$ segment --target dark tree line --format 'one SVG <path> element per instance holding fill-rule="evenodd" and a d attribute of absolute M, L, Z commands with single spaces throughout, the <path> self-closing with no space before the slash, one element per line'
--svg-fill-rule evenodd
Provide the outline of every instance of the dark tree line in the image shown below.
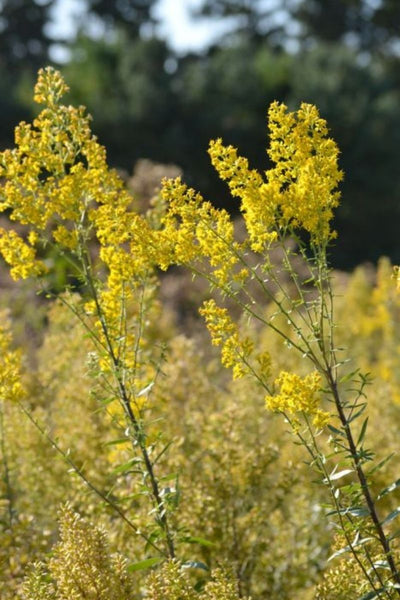
<path fill-rule="evenodd" d="M 194 17 L 228 18 L 232 28 L 222 39 L 202 52 L 176 56 L 166 42 L 158 36 L 154 8 L 158 0 L 83 0 L 86 14 L 77 24 L 76 35 L 62 42 L 69 52 L 69 61 L 61 66 L 70 85 L 72 99 L 88 106 L 94 118 L 94 129 L 107 148 L 111 163 L 130 171 L 138 158 L 178 164 L 184 169 L 186 179 L 217 204 L 235 208 L 224 187 L 213 172 L 206 151 L 209 139 L 218 136 L 239 147 L 256 167 L 266 168 L 265 114 L 268 104 L 275 99 L 285 101 L 294 109 L 302 100 L 315 103 L 328 121 L 342 152 L 341 163 L 346 175 L 337 223 L 340 236 L 332 252 L 336 266 L 349 267 L 362 261 L 373 260 L 384 254 L 399 262 L 400 252 L 397 236 L 400 208 L 400 172 L 397 155 L 400 135 L 400 56 L 400 3 L 395 0 L 283 0 L 204 0 Z M 51 38 L 49 24 L 54 17 L 55 0 L 0 0 L 0 141 L 3 146 L 11 142 L 13 124 L 35 110 L 30 101 L 30 92 L 37 68 L 51 62 L 53 44 L 58 41 Z M 98 26 L 89 30 L 85 24 L 94 20 Z"/>

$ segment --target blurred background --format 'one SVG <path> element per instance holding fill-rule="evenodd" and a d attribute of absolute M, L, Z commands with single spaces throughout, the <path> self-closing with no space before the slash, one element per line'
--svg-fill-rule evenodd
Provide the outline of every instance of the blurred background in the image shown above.
<path fill-rule="evenodd" d="M 51 63 L 62 70 L 71 89 L 69 101 L 85 104 L 93 117 L 93 129 L 107 149 L 110 163 L 131 175 L 139 158 L 179 166 L 186 181 L 204 194 L 207 199 L 234 212 L 237 208 L 211 167 L 207 153 L 208 139 L 218 137 L 238 147 L 254 167 L 267 169 L 266 109 L 275 98 L 296 109 L 301 101 L 317 104 L 341 150 L 341 166 L 345 173 L 342 202 L 335 221 L 339 236 L 331 253 L 334 266 L 343 269 L 387 255 L 396 263 L 400 262 L 399 224 L 400 204 L 400 0 L 0 0 L 0 148 L 13 144 L 13 128 L 20 120 L 32 118 L 36 110 L 31 98 L 37 69 Z"/>

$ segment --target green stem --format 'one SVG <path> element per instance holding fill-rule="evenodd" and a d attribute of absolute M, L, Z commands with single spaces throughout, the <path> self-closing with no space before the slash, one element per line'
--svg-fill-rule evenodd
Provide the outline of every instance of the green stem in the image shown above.
<path fill-rule="evenodd" d="M 323 474 L 327 482 L 335 507 L 336 512 L 338 516 L 341 528 L 352 553 L 362 570 L 364 575 L 373 589 L 379 597 L 380 593 L 374 585 L 374 583 L 370 577 L 368 572 L 358 557 L 358 554 L 354 547 L 349 536 L 344 522 L 340 504 L 335 494 L 335 487 L 332 482 L 329 474 L 324 463 L 320 458 L 321 453 L 320 453 L 314 433 L 307 417 L 304 413 L 304 416 L 311 439 L 318 463 L 319 467 Z M 382 588 L 385 587 L 380 575 L 369 555 L 366 548 L 363 547 L 364 552 Z M 387 597 L 390 599 L 390 596 L 386 590 L 384 590 Z M 307 441 L 302 439 L 303 443 Z"/>
<path fill-rule="evenodd" d="M 130 397 L 121 374 L 121 368 L 123 365 L 115 353 L 106 322 L 91 274 L 90 260 L 86 251 L 82 250 L 82 260 L 83 270 L 91 292 L 92 297 L 95 303 L 97 313 L 106 342 L 107 350 L 114 368 L 114 374 L 116 381 L 122 406 L 129 421 L 133 425 L 134 435 L 133 445 L 138 443 L 144 462 L 150 481 L 151 489 L 159 522 L 165 534 L 168 553 L 170 558 L 175 558 L 175 551 L 173 539 L 162 497 L 161 497 L 158 483 L 150 457 L 145 444 L 145 436 L 132 408 Z"/>
<path fill-rule="evenodd" d="M 374 502 L 371 494 L 366 476 L 363 469 L 350 426 L 346 418 L 339 394 L 336 381 L 335 381 L 331 370 L 329 369 L 327 373 L 328 382 L 332 392 L 336 407 L 342 427 L 345 433 L 352 459 L 366 504 L 368 511 L 389 566 L 393 578 L 396 583 L 400 585 L 400 575 L 395 564 L 389 542 L 384 532 L 378 516 Z M 400 589 L 396 588 L 397 593 L 400 597 Z"/>
<path fill-rule="evenodd" d="M 115 511 L 125 523 L 139 535 L 160 554 L 164 554 L 162 550 L 135 526 L 128 518 L 124 512 L 108 497 L 108 493 L 104 493 L 91 482 L 80 468 L 75 463 L 71 458 L 46 431 L 35 418 L 29 410 L 20 402 L 17 402 L 20 408 L 30 421 L 41 434 L 65 461 L 90 489 Z"/>

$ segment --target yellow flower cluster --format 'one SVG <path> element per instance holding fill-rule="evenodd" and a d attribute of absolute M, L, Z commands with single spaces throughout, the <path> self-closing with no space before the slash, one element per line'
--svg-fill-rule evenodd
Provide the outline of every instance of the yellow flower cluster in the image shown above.
<path fill-rule="evenodd" d="M 130 299 L 134 296 L 135 288 L 153 267 L 155 259 L 151 241 L 152 232 L 146 220 L 131 210 L 132 198 L 124 188 L 124 183 L 115 171 L 108 168 L 105 150 L 91 133 L 90 120 L 83 107 L 76 108 L 60 104 L 62 96 L 68 89 L 59 73 L 50 67 L 40 71 L 34 97 L 44 108 L 32 124 L 22 123 L 15 130 L 15 149 L 0 153 L 0 176 L 5 181 L 0 193 L 0 210 L 8 212 L 11 219 L 26 227 L 26 239 L 16 232 L 0 230 L 0 252 L 11 267 L 11 275 L 16 278 L 40 275 L 46 270 L 36 256 L 37 244 L 42 240 L 49 240 L 74 255 L 81 269 L 95 281 L 103 276 L 105 270 L 108 275 L 107 284 L 98 290 L 98 306 L 112 339 L 124 337 L 128 339 L 127 333 L 121 330 L 122 316 Z M 102 324 L 98 321 L 98 336 L 105 342 Z M 93 258 L 96 246 L 91 241 L 96 240 L 101 246 Z"/>
<path fill-rule="evenodd" d="M 285 105 L 274 102 L 269 110 L 270 147 L 267 154 L 276 166 L 267 172 L 269 183 L 278 183 L 281 187 L 280 201 L 281 217 L 280 221 L 282 225 L 291 224 L 295 227 L 304 228 L 316 242 L 320 243 L 329 239 L 333 235 L 330 231 L 330 221 L 333 216 L 333 209 L 337 207 L 340 195 L 336 189 L 344 174 L 338 169 L 338 148 L 334 141 L 328 137 L 326 121 L 320 117 L 317 108 L 311 104 L 302 103 L 297 113 L 288 113 Z"/>
<path fill-rule="evenodd" d="M 240 338 L 237 325 L 232 321 L 227 310 L 217 306 L 214 300 L 210 300 L 205 302 L 199 312 L 205 319 L 207 327 L 210 333 L 213 345 L 221 346 L 221 362 L 227 368 L 232 368 L 233 379 L 238 379 L 254 371 L 254 368 L 250 361 L 253 357 L 254 345 L 253 341 L 248 337 Z M 258 376 L 267 379 L 270 374 L 270 356 L 268 352 L 263 352 L 254 356 L 258 364 Z"/>
<path fill-rule="evenodd" d="M 178 178 L 174 180 L 167 180 L 163 181 L 162 196 L 163 200 L 169 203 L 168 210 L 162 221 L 163 229 L 158 235 L 159 245 L 158 262 L 164 270 L 172 263 L 177 264 L 190 264 L 199 259 L 206 258 L 213 269 L 213 275 L 220 285 L 225 285 L 234 277 L 233 269 L 239 260 L 236 252 L 240 246 L 234 239 L 234 226 L 227 211 L 215 209 L 209 202 L 204 202 L 202 196 L 189 188 Z"/>
<path fill-rule="evenodd" d="M 32 265 L 31 272 L 39 271 L 38 267 L 33 268 L 35 245 L 41 236 L 47 237 L 49 230 L 54 241 L 70 250 L 78 250 L 78 246 L 94 234 L 104 250 L 100 255 L 110 272 L 110 285 L 120 287 L 122 281 L 132 278 L 132 273 L 148 268 L 147 252 L 143 252 L 147 230 L 145 221 L 129 209 L 133 199 L 124 188 L 124 183 L 115 171 L 108 168 L 105 150 L 91 133 L 89 119 L 83 107 L 76 108 L 60 104 L 61 97 L 68 89 L 57 71 L 48 68 L 40 71 L 34 99 L 46 106 L 32 124 L 22 123 L 16 128 L 15 137 L 16 149 L 0 153 L 0 175 L 5 181 L 1 194 L 0 210 L 10 210 L 10 218 L 29 228 L 28 240 L 31 246 L 23 246 L 23 240 L 16 233 L 10 238 L 5 237 L 1 247 L 2 254 L 15 268 L 15 275 L 28 274 L 28 266 L 22 271 L 22 264 Z"/>
<path fill-rule="evenodd" d="M 22 399 L 25 394 L 24 388 L 21 383 L 21 351 L 11 349 L 12 337 L 8 325 L 4 318 L 4 313 L 0 317 L 2 322 L 0 325 L 0 401 L 16 401 Z"/>
<path fill-rule="evenodd" d="M 210 143 L 209 152 L 212 163 L 222 179 L 228 181 L 232 195 L 241 198 L 241 208 L 249 236 L 250 245 L 253 251 L 260 252 L 277 238 L 277 234 L 274 228 L 276 221 L 276 212 L 279 189 L 279 185 L 265 183 L 261 175 L 255 170 L 249 169 L 248 160 L 239 156 L 236 149 L 231 146 L 224 147 L 220 138 Z"/>
<path fill-rule="evenodd" d="M 318 428 L 322 428 L 326 426 L 330 420 L 330 416 L 328 412 L 323 411 L 319 408 L 320 400 L 318 395 L 321 385 L 321 376 L 316 372 L 311 373 L 303 378 L 293 373 L 282 371 L 274 383 L 280 388 L 280 393 L 273 396 L 266 396 L 266 408 L 272 411 L 285 413 L 289 415 L 294 415 L 303 414 L 312 417 L 314 426 Z"/>
<path fill-rule="evenodd" d="M 334 234 L 330 229 L 330 221 L 333 216 L 333 209 L 338 205 L 339 195 L 336 188 L 343 175 L 337 166 L 338 150 L 334 141 L 328 137 L 326 122 L 320 118 L 315 106 L 303 103 L 297 113 L 287 112 L 286 105 L 275 102 L 270 106 L 269 113 L 270 147 L 267 153 L 275 166 L 266 172 L 266 181 L 257 171 L 249 169 L 248 160 L 238 155 L 236 149 L 231 146 L 224 146 L 220 139 L 211 142 L 209 152 L 214 166 L 223 180 L 227 180 L 233 195 L 241 198 L 241 208 L 247 228 L 251 248 L 257 252 L 261 252 L 275 240 L 280 228 L 284 232 L 289 228 L 299 228 L 307 231 L 314 242 L 319 244 L 326 243 Z"/>
<path fill-rule="evenodd" d="M 34 100 L 39 104 L 48 104 L 52 106 L 58 103 L 64 94 L 70 90 L 64 81 L 60 73 L 49 68 L 40 71 L 40 75 L 34 91 Z"/>
<path fill-rule="evenodd" d="M 200 314 L 204 317 L 212 340 L 213 345 L 221 346 L 221 362 L 227 368 L 232 368 L 233 378 L 236 379 L 243 377 L 250 370 L 246 364 L 253 350 L 253 342 L 248 338 L 240 340 L 237 326 L 231 319 L 226 309 L 217 306 L 214 300 L 210 300 L 205 302 L 200 310 Z"/>
<path fill-rule="evenodd" d="M 6 262 L 11 266 L 10 273 L 11 277 L 15 280 L 29 277 L 33 275 L 39 275 L 45 272 L 45 265 L 40 261 L 36 259 L 35 252 L 33 246 L 34 242 L 30 244 L 26 243 L 20 236 L 13 231 L 10 231 L 0 227 L 0 253 Z M 33 240 L 31 236 L 29 241 Z"/>
<path fill-rule="evenodd" d="M 111 554 L 106 533 L 102 528 L 84 520 L 68 506 L 62 509 L 60 517 L 60 541 L 52 548 L 51 558 L 44 563 L 36 563 L 32 566 L 23 586 L 24 597 L 30 600 L 50 600 L 94 598 L 98 600 L 127 600 L 133 596 L 133 588 L 131 579 L 126 570 L 126 561 L 120 554 Z"/>
<path fill-rule="evenodd" d="M 249 600 L 251 599 L 240 594 L 238 583 L 231 572 L 227 572 L 220 568 L 216 569 L 212 571 L 210 580 L 205 583 L 200 592 L 192 585 L 186 571 L 178 561 L 173 561 L 165 562 L 160 570 L 152 572 L 148 579 L 148 588 L 146 591 L 146 598 L 149 600 L 239 600 L 240 597 L 244 600 Z"/>

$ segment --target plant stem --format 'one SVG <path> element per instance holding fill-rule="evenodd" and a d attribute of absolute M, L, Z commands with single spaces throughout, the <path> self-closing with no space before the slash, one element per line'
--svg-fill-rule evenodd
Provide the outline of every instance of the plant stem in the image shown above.
<path fill-rule="evenodd" d="M 107 350 L 112 362 L 120 399 L 122 405 L 129 422 L 132 424 L 134 431 L 134 438 L 131 443 L 137 442 L 139 446 L 150 481 L 153 498 L 155 503 L 159 521 L 165 535 L 168 554 L 171 559 L 175 557 L 175 551 L 174 544 L 163 500 L 160 494 L 159 486 L 149 454 L 146 447 L 144 434 L 131 406 L 130 396 L 127 390 L 121 374 L 121 368 L 123 365 L 120 359 L 116 356 L 98 296 L 97 291 L 92 278 L 90 262 L 87 251 L 83 250 L 81 257 L 85 278 L 89 285 L 92 297 L 95 303 L 97 313 L 106 342 Z"/>
<path fill-rule="evenodd" d="M 337 383 L 334 378 L 330 367 L 327 372 L 327 377 L 334 399 L 336 407 L 349 447 L 349 449 L 365 501 L 372 521 L 387 560 L 393 578 L 397 584 L 400 584 L 400 575 L 395 564 L 389 542 L 384 532 L 376 511 L 375 505 L 371 494 L 366 476 L 363 469 L 350 426 L 344 412 L 337 386 Z M 400 589 L 397 588 L 397 593 L 400 597 Z"/>
<path fill-rule="evenodd" d="M 307 441 L 300 431 L 297 431 L 296 434 L 305 448 L 306 448 L 312 459 L 318 467 L 320 473 L 322 473 L 327 482 L 329 489 L 332 498 L 342 531 L 350 551 L 372 589 L 377 595 L 379 598 L 380 592 L 376 587 L 367 570 L 363 564 L 353 543 L 346 528 L 341 510 L 341 508 L 335 495 L 335 490 L 332 482 L 323 460 L 321 460 L 320 452 L 317 445 L 312 429 L 307 418 L 305 417 L 307 428 L 312 440 L 312 447 Z M 291 426 L 294 431 L 295 429 L 289 416 L 285 413 L 282 413 Z M 379 574 L 377 572 L 378 580 L 380 580 Z"/>
<path fill-rule="evenodd" d="M 130 521 L 124 512 L 113 502 L 109 499 L 109 493 L 105 494 L 94 485 L 87 477 L 84 473 L 75 463 L 70 457 L 46 431 L 40 424 L 26 407 L 21 402 L 17 402 L 20 408 L 35 427 L 47 440 L 51 445 L 55 449 L 71 468 L 84 482 L 90 489 L 94 492 L 115 511 L 130 528 L 134 530 L 136 534 L 140 535 L 143 539 L 157 551 L 162 554 L 161 549 L 155 544 Z"/>

